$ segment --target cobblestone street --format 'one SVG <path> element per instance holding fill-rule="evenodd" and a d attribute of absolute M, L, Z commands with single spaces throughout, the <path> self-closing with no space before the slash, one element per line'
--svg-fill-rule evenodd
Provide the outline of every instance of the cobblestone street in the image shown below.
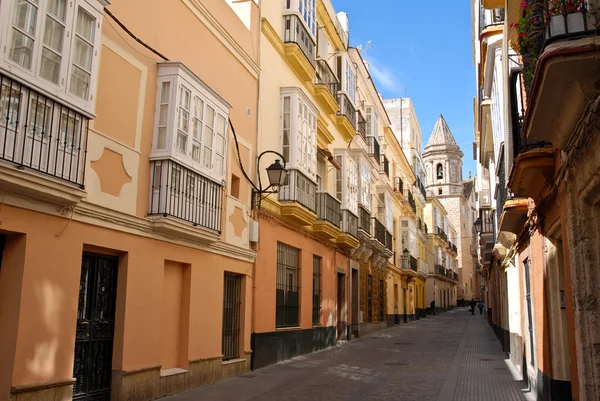
<path fill-rule="evenodd" d="M 396 400 L 411 401 L 511 401 L 529 400 L 521 389 L 522 383 L 515 381 L 505 361 L 506 357 L 492 331 L 481 314 L 472 316 L 465 307 L 456 310 L 400 326 L 387 329 L 333 348 L 301 357 L 178 395 L 162 399 L 166 401 L 242 401 L 299 400 L 356 401 Z"/>

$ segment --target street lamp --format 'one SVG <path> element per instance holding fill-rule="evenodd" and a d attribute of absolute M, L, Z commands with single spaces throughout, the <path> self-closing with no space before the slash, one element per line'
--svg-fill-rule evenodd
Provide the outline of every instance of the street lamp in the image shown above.
<path fill-rule="evenodd" d="M 480 217 L 478 217 L 474 224 L 475 229 L 478 234 L 481 233 L 482 229 L 482 221 Z"/>
<path fill-rule="evenodd" d="M 279 159 L 276 159 L 275 162 L 270 165 L 267 169 L 267 174 L 269 179 L 270 187 L 276 187 L 284 185 L 285 181 L 287 177 L 287 171 L 284 166 L 281 164 Z"/>
<path fill-rule="evenodd" d="M 252 193 L 253 199 L 252 208 L 260 209 L 260 205 L 264 195 L 277 193 L 279 187 L 285 184 L 288 176 L 288 172 L 285 167 L 286 163 L 285 158 L 278 152 L 270 150 L 266 150 L 259 155 L 257 159 L 258 183 L 259 183 L 258 187 L 252 183 L 254 188 Z M 262 184 L 260 172 L 260 164 L 261 158 L 266 154 L 274 154 L 280 157 L 280 159 L 276 159 L 270 166 L 266 168 L 267 176 L 270 184 L 265 188 L 262 187 Z M 282 160 L 283 164 L 279 161 Z"/>

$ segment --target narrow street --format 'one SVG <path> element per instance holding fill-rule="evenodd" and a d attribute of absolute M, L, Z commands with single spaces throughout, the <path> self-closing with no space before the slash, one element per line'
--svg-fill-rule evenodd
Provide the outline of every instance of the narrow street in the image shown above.
<path fill-rule="evenodd" d="M 485 318 L 477 313 L 473 317 L 466 307 L 407 324 L 387 329 L 324 351 L 315 353 L 219 382 L 215 384 L 163 399 L 165 401 L 185 401 L 208 400 L 212 401 L 289 400 L 365 401 L 386 400 L 421 401 L 509 401 L 528 400 L 527 393 L 521 390 L 522 383 L 516 382 L 505 361 L 506 357 Z"/>

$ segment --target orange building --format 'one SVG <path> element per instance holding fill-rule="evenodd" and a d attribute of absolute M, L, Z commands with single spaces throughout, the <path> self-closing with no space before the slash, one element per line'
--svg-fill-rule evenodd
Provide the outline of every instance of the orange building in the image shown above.
<path fill-rule="evenodd" d="M 237 152 L 227 122 L 231 121 L 236 128 L 241 162 L 249 170 L 255 155 L 257 128 L 259 9 L 255 1 L 188 1 L 166 2 L 154 0 L 29 0 L 0 2 L 0 39 L 5 50 L 0 56 L 0 249 L 0 400 L 98 399 L 153 399 L 208 383 L 250 369 L 252 268 L 255 256 L 248 239 L 249 184 L 241 178 Z"/>

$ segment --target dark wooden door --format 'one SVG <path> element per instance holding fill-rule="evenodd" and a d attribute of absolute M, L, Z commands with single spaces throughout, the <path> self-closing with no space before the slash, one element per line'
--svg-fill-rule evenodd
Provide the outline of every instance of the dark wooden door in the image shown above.
<path fill-rule="evenodd" d="M 346 298 L 345 289 L 345 275 L 338 273 L 337 276 L 337 337 L 338 341 L 346 339 L 346 332 L 345 307 Z"/>
<path fill-rule="evenodd" d="M 84 253 L 82 259 L 78 306 L 78 316 L 76 334 L 74 368 L 74 376 L 76 380 L 74 387 L 73 400 L 86 401 L 110 401 L 110 395 L 116 299 L 118 257 L 88 253 Z"/>

